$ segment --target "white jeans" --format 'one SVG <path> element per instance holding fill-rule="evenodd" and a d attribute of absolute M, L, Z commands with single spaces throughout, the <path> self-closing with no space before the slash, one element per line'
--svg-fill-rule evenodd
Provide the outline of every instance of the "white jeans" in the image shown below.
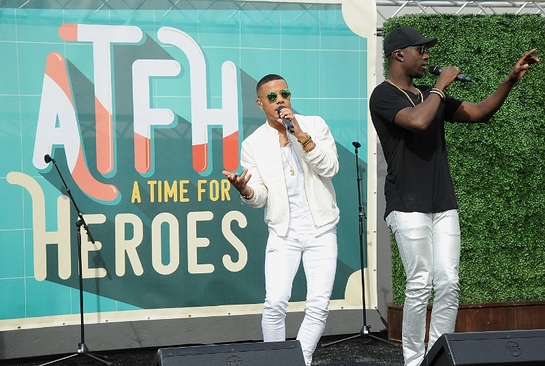
<path fill-rule="evenodd" d="M 428 349 L 432 347 L 436 340 L 444 333 L 450 333 L 454 332 L 458 306 L 459 288 L 458 277 L 460 250 L 460 236 L 459 219 L 457 210 L 451 210 L 440 213 L 406 213 L 394 211 L 387 216 L 386 221 L 396 240 L 407 278 L 403 313 L 402 340 L 405 365 L 410 366 L 416 366 L 420 365 L 425 354 L 425 334 L 427 305 L 430 298 L 432 286 L 434 291 L 434 299 L 429 332 Z"/>
<path fill-rule="evenodd" d="M 336 271 L 337 251 L 337 242 L 336 227 L 318 236 L 310 235 L 298 235 L 290 229 L 287 237 L 279 237 L 270 231 L 266 250 L 265 265 L 266 295 L 262 320 L 262 329 L 264 342 L 285 341 L 285 318 L 289 300 L 291 296 L 292 283 L 302 259 L 307 285 L 307 291 L 305 315 L 296 338 L 300 341 L 305 361 L 308 365 L 312 360 L 312 355 L 324 330 L 328 313 L 328 308 Z"/>

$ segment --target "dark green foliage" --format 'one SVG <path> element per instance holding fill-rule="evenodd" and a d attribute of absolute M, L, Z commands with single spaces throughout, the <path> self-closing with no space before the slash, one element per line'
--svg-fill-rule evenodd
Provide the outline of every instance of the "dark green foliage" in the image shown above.
<path fill-rule="evenodd" d="M 545 155 L 545 70 L 543 65 L 533 65 L 527 74 L 514 88 L 503 106 L 487 124 L 473 124 L 453 123 L 446 126 L 448 154 L 459 206 L 462 235 L 462 244 L 460 268 L 461 303 L 474 303 L 545 300 L 545 224 L 543 220 L 545 209 L 545 171 L 543 159 Z M 384 26 L 384 36 L 397 26 L 414 26 L 426 37 L 438 37 L 439 43 L 430 50 L 429 64 L 452 65 L 460 67 L 463 73 L 473 78 L 471 83 L 454 82 L 447 90 L 448 94 L 476 104 L 493 93 L 509 73 L 518 59 L 527 51 L 536 47 L 538 57 L 545 58 L 545 19 L 538 15 L 410 15 L 390 19 Z M 392 239 L 394 303 L 403 304 L 405 276 L 394 241 Z M 415 83 L 433 85 L 437 77 L 426 73 L 425 77 Z"/>

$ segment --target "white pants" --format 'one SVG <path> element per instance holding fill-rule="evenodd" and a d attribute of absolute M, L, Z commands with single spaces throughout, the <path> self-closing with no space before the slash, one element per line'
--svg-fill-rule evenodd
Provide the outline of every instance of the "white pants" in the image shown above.
<path fill-rule="evenodd" d="M 305 315 L 296 338 L 300 341 L 305 361 L 308 365 L 312 360 L 312 355 L 324 330 L 328 313 L 328 308 L 336 271 L 337 251 L 337 242 L 336 227 L 318 236 L 310 235 L 297 235 L 294 231 L 290 230 L 287 237 L 279 237 L 271 232 L 268 239 L 265 260 L 266 295 L 262 320 L 262 329 L 264 342 L 285 341 L 285 318 L 289 300 L 291 296 L 292 283 L 302 259 L 307 285 L 307 291 Z"/>
<path fill-rule="evenodd" d="M 427 305 L 430 298 L 432 286 L 434 291 L 434 299 L 429 332 L 428 349 L 432 347 L 435 342 L 442 334 L 454 332 L 458 308 L 459 287 L 458 282 L 458 277 L 460 250 L 460 236 L 459 219 L 457 210 L 451 210 L 440 213 L 406 213 L 394 211 L 387 216 L 386 221 L 396 240 L 407 278 L 403 313 L 402 340 L 404 360 L 406 366 L 416 366 L 420 365 L 425 354 L 425 334 Z"/>

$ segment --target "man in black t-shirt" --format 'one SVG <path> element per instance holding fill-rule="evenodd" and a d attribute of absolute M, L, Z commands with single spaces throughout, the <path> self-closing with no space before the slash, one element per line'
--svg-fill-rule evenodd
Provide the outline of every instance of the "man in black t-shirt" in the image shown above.
<path fill-rule="evenodd" d="M 456 199 L 447 159 L 444 129 L 444 121 L 459 122 L 487 122 L 504 102 L 512 88 L 525 74 L 530 65 L 540 61 L 533 54 L 535 50 L 529 51 L 519 59 L 510 73 L 494 93 L 477 105 L 447 96 L 445 90 L 456 78 L 460 71 L 457 67 L 450 66 L 444 67 L 435 86 L 415 86 L 412 79 L 423 77 L 429 57 L 428 49 L 437 43 L 437 38 L 425 38 L 412 26 L 393 29 L 383 41 L 384 55 L 388 61 L 388 79 L 376 87 L 370 98 L 370 109 L 372 120 L 380 140 L 388 168 L 385 182 L 386 210 L 384 217 L 396 240 L 407 277 L 403 318 L 402 338 L 404 359 L 407 366 L 419 366 L 425 354 L 425 336 L 426 310 L 432 287 L 434 291 L 434 303 L 431 317 L 428 348 L 443 334 L 454 332 L 458 306 L 458 275 L 460 244 L 460 231 Z"/>

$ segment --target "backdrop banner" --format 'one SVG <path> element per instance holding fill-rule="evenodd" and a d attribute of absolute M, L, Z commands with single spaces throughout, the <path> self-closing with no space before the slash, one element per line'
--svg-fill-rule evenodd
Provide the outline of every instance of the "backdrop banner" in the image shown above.
<path fill-rule="evenodd" d="M 356 166 L 352 141 L 360 141 L 359 161 L 365 214 L 366 307 L 376 308 L 376 243 L 367 224 L 375 221 L 374 203 L 368 202 L 369 178 L 368 139 L 368 89 L 374 83 L 376 28 L 374 1 L 341 1 L 337 4 L 319 3 L 229 1 L 159 10 L 103 10 L 0 9 L 0 53 L 3 59 L 0 74 L 0 202 L 0 331 L 79 323 L 77 213 L 68 196 L 73 195 L 95 241 L 81 228 L 82 269 L 86 323 L 260 313 L 264 296 L 263 262 L 267 232 L 262 210 L 244 205 L 221 171 L 240 171 L 240 142 L 266 120 L 255 102 L 257 81 L 266 74 L 277 73 L 285 77 L 292 92 L 292 108 L 302 115 L 319 115 L 325 119 L 336 139 L 341 169 L 334 181 L 342 217 L 338 226 L 339 256 L 331 309 L 361 309 L 361 285 Z M 306 288 L 302 270 L 294 282 L 291 310 L 303 310 Z M 65 189 L 54 162 L 62 173 L 70 192 Z"/>

